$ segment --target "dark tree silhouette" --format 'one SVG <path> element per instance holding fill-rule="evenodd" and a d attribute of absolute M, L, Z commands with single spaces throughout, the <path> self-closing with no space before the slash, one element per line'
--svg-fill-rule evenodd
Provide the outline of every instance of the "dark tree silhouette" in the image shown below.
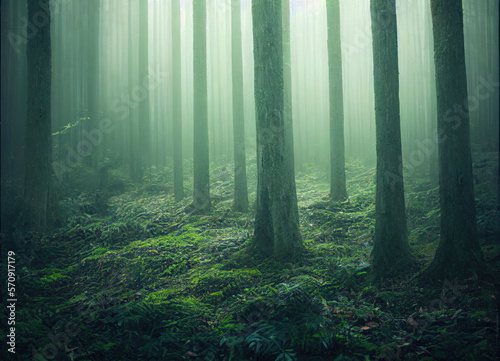
<path fill-rule="evenodd" d="M 439 188 L 441 211 L 441 223 L 440 242 L 434 260 L 429 269 L 431 275 L 438 278 L 443 278 L 469 275 L 473 272 L 480 273 L 485 269 L 482 252 L 479 244 L 474 201 L 474 194 L 470 140 L 469 115 L 467 111 L 456 112 L 456 104 L 462 104 L 467 97 L 467 86 L 463 28 L 462 0 L 431 0 L 436 78 L 438 133 L 441 139 L 438 145 L 439 175 Z"/>
<path fill-rule="evenodd" d="M 28 0 L 28 18 L 32 19 L 35 15 L 46 14 L 46 24 L 37 28 L 35 34 L 28 41 L 26 50 L 28 70 L 28 92 L 25 149 L 25 186 L 23 211 L 21 221 L 30 229 L 39 231 L 49 229 L 54 219 L 54 213 L 57 205 L 52 185 L 52 156 L 51 121 L 51 78 L 52 74 L 51 53 L 50 8 L 44 8 L 42 3 L 36 0 Z"/>

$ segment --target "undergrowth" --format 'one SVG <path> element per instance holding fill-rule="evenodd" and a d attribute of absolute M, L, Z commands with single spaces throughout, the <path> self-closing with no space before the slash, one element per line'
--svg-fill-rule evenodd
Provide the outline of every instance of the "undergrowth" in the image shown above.
<path fill-rule="evenodd" d="M 347 164 L 349 199 L 335 204 L 328 199 L 328 177 L 326 171 L 309 166 L 296 175 L 301 230 L 306 250 L 302 260 L 295 264 L 254 257 L 249 246 L 253 235 L 254 203 L 247 214 L 232 212 L 232 166 L 211 166 L 213 204 L 209 214 L 197 215 L 188 212 L 189 198 L 176 204 L 171 191 L 171 170 L 155 168 L 146 173 L 142 183 L 128 183 L 120 170 L 110 171 L 110 188 L 99 191 L 84 190 L 60 200 L 66 219 L 65 225 L 49 235 L 9 232 L 2 236 L 16 238 L 18 299 L 16 343 L 20 360 L 230 360 L 289 361 L 315 360 L 495 360 L 499 355 L 498 282 L 474 278 L 449 280 L 439 285 L 422 284 L 410 274 L 377 288 L 370 283 L 369 270 L 375 223 L 375 170 L 352 158 Z M 430 187 L 424 179 L 413 179 L 407 186 L 406 197 L 410 244 L 422 270 L 431 261 L 439 240 L 439 207 L 438 190 Z M 484 253 L 489 264 L 499 270 L 498 245 L 491 241 L 494 230 L 493 204 L 487 195 L 487 181 L 479 179 L 478 217 Z M 255 199 L 255 162 L 254 158 L 249 165 L 250 199 Z"/>

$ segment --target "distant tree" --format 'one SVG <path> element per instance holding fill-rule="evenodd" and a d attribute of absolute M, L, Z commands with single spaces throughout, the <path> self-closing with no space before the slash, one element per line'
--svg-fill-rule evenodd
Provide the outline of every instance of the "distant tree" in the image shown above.
<path fill-rule="evenodd" d="M 180 0 L 172 0 L 172 66 L 173 70 L 172 75 L 173 99 L 173 152 L 174 174 L 174 193 L 176 201 L 181 201 L 184 197 L 183 173 L 182 154 L 182 95 L 182 90 L 181 71 L 182 65 L 181 58 L 181 21 Z"/>
<path fill-rule="evenodd" d="M 99 40 L 100 32 L 100 23 L 99 19 L 100 7 L 100 0 L 92 0 L 87 3 L 88 19 L 89 35 L 87 39 L 89 52 L 88 56 L 89 66 L 89 77 L 87 85 L 88 109 L 90 118 L 87 131 L 91 132 L 98 127 L 100 114 L 99 109 L 99 103 L 100 89 L 99 85 L 100 73 L 99 63 L 100 57 L 100 44 Z M 97 169 L 98 165 L 98 147 L 95 147 L 88 158 L 88 165 L 94 169 Z"/>
<path fill-rule="evenodd" d="M 330 147 L 331 181 L 330 195 L 333 200 L 338 201 L 347 198 L 345 168 L 344 124 L 342 73 L 341 37 L 340 28 L 340 11 L 339 0 L 326 0 L 327 12 L 328 34 L 329 85 L 330 121 Z"/>
<path fill-rule="evenodd" d="M 373 48 L 374 85 L 375 101 L 377 170 L 376 181 L 376 222 L 372 266 L 374 277 L 380 279 L 405 268 L 412 263 L 408 242 L 402 169 L 402 156 L 400 122 L 397 34 L 396 7 L 395 0 L 371 0 L 371 9 Z"/>
<path fill-rule="evenodd" d="M 194 76 L 194 152 L 193 156 L 194 166 L 194 175 L 193 206 L 195 211 L 200 212 L 204 212 L 210 208 L 209 167 L 208 117 L 207 110 L 207 66 L 206 43 L 206 0 L 198 0 L 193 2 L 193 22 L 194 26 L 193 33 L 193 52 L 194 62 L 193 66 Z"/>
<path fill-rule="evenodd" d="M 52 74 L 51 51 L 50 9 L 37 0 L 28 0 L 28 19 L 32 19 L 40 14 L 45 14 L 47 18 L 45 20 L 46 24 L 38 27 L 36 32 L 28 39 L 26 52 L 27 56 L 28 80 L 27 114 L 25 142 L 25 185 L 23 211 L 20 219 L 28 229 L 42 231 L 47 229 L 52 225 L 57 205 L 52 185 L 52 157 L 51 112 L 51 78 Z"/>
<path fill-rule="evenodd" d="M 149 30 L 148 9 L 148 1 L 140 1 L 139 4 L 139 79 L 144 96 L 141 96 L 139 106 L 139 121 L 140 155 L 140 167 L 139 169 L 141 176 L 145 169 L 149 168 L 151 164 L 151 143 L 150 130 L 149 101 L 149 81 L 148 62 L 149 57 L 148 34 Z"/>
<path fill-rule="evenodd" d="M 440 139 L 438 146 L 440 203 L 441 209 L 441 223 L 440 242 L 434 260 L 429 269 L 430 275 L 441 278 L 470 275 L 472 271 L 480 274 L 485 268 L 482 252 L 479 244 L 475 210 L 470 138 L 469 114 L 460 107 L 458 112 L 456 104 L 462 104 L 467 97 L 467 87 L 463 27 L 462 0 L 431 0 L 431 5 L 434 41 L 434 53 L 436 78 L 438 132 Z"/>
<path fill-rule="evenodd" d="M 284 123 L 284 99 L 282 33 L 282 9 L 280 1 L 270 0 L 253 0 L 252 7 L 254 46 L 255 84 L 256 117 L 257 127 L 257 158 L 258 170 L 257 211 L 255 226 L 255 244 L 257 249 L 265 254 L 278 256 L 284 260 L 294 260 L 303 249 L 300 232 L 295 182 L 293 168 L 293 159 L 285 132 L 286 127 Z"/>
<path fill-rule="evenodd" d="M 245 138 L 244 115 L 243 78 L 243 62 L 241 32 L 241 0 L 232 0 L 231 15 L 232 37 L 232 78 L 233 100 L 233 124 L 235 176 L 234 179 L 234 210 L 245 213 L 248 209 L 248 193 L 246 169 Z"/>
<path fill-rule="evenodd" d="M 137 181 L 140 176 L 140 163 L 139 140 L 137 136 L 137 121 L 135 118 L 136 112 L 135 107 L 129 107 L 128 120 L 128 132 L 130 173 L 130 178 Z M 133 89 L 136 76 L 136 72 L 134 72 L 134 54 L 135 54 L 133 45 L 134 33 L 133 21 L 132 17 L 134 4 L 133 0 L 128 0 L 128 27 L 127 42 L 128 50 L 127 54 L 128 66 L 128 85 L 129 89 Z"/>

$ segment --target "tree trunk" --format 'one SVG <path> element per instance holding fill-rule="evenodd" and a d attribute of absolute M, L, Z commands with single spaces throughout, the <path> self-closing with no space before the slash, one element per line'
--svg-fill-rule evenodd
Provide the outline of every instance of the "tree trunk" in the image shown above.
<path fill-rule="evenodd" d="M 374 88 L 375 98 L 377 171 L 376 196 L 376 223 L 372 265 L 374 278 L 381 279 L 398 271 L 406 269 L 411 262 L 411 256 L 408 243 L 402 168 L 402 157 L 400 123 L 397 35 L 396 7 L 395 0 L 371 0 L 371 10 L 373 45 Z"/>
<path fill-rule="evenodd" d="M 438 130 L 439 142 L 438 147 L 440 200 L 441 210 L 441 227 L 440 242 L 434 260 L 429 269 L 430 274 L 437 278 L 453 277 L 470 275 L 471 271 L 479 273 L 484 269 L 483 256 L 479 245 L 475 211 L 468 111 L 455 107 L 467 98 L 467 87 L 464 46 L 462 0 L 435 1 L 431 0 L 436 77 Z"/>
<path fill-rule="evenodd" d="M 254 46 L 255 78 L 255 92 L 257 127 L 257 147 L 258 181 L 257 212 L 255 230 L 255 240 L 256 248 L 268 255 L 275 255 L 284 260 L 292 260 L 296 259 L 303 247 L 299 230 L 298 210 L 294 175 L 293 170 L 293 154 L 290 154 L 291 145 L 287 136 L 284 115 L 283 49 L 282 44 L 282 11 L 281 2 L 272 0 L 254 0 L 252 5 Z"/>
<path fill-rule="evenodd" d="M 329 87 L 330 91 L 329 95 L 330 111 L 330 151 L 331 173 L 331 188 L 330 195 L 333 201 L 338 201 L 347 198 L 345 168 L 344 126 L 342 75 L 341 33 L 340 32 L 340 11 L 339 0 L 327 0 L 328 44 L 329 76 Z"/>
<path fill-rule="evenodd" d="M 100 48 L 99 30 L 100 26 L 99 16 L 100 10 L 100 0 L 93 0 L 88 3 L 89 19 L 89 27 L 90 35 L 88 40 L 89 42 L 89 76 L 87 92 L 89 116 L 90 118 L 88 131 L 93 132 L 98 129 L 100 116 L 99 107 L 99 84 L 100 74 L 99 70 Z M 98 164 L 99 145 L 101 145 L 102 139 L 95 146 L 89 156 L 89 165 L 92 169 L 97 170 Z"/>
<path fill-rule="evenodd" d="M 233 125 L 234 147 L 234 160 L 235 166 L 234 187 L 234 211 L 245 212 L 248 210 L 248 192 L 246 170 L 245 138 L 244 117 L 243 77 L 241 26 L 241 0 L 232 0 L 231 15 L 232 37 L 232 76 L 233 98 Z"/>
<path fill-rule="evenodd" d="M 44 25 L 38 27 L 33 37 L 28 40 L 26 52 L 28 65 L 28 92 L 25 146 L 25 183 L 24 204 L 22 218 L 22 222 L 31 230 L 43 231 L 50 227 L 53 220 L 54 212 L 57 205 L 52 188 L 52 174 L 51 105 L 51 45 L 50 22 L 50 9 L 42 6 L 43 4 L 36 0 L 28 0 L 28 19 L 41 18 L 43 13 Z"/>
<path fill-rule="evenodd" d="M 194 179 L 193 206 L 196 211 L 203 212 L 210 208 L 209 169 L 209 153 L 208 130 L 207 99 L 207 66 L 206 43 L 206 0 L 198 0 L 193 2 L 193 44 L 194 48 L 193 52 L 194 62 L 193 68 L 194 74 L 194 152 L 193 156 L 194 166 Z"/>
<path fill-rule="evenodd" d="M 291 51 L 290 12 L 290 0 L 282 0 L 282 27 L 283 35 L 282 33 L 283 45 L 283 71 L 284 93 L 284 119 L 285 141 L 288 147 L 286 152 L 292 156 L 289 159 L 291 163 L 287 166 L 292 167 L 292 170 L 295 175 L 295 165 L 293 129 L 293 119 L 292 96 L 292 81 L 291 58 Z"/>
<path fill-rule="evenodd" d="M 138 140 L 136 134 L 136 119 L 134 119 L 134 115 L 136 115 L 135 107 L 128 104 L 128 132 L 129 148 L 130 176 L 134 181 L 140 179 L 139 173 L 140 165 L 139 159 L 140 155 L 138 149 Z M 134 36 L 133 27 L 132 14 L 133 4 L 132 0 L 129 0 L 128 5 L 128 33 L 127 39 L 128 51 L 127 55 L 128 59 L 128 84 L 129 90 L 133 88 L 135 79 L 134 64 L 134 57 L 133 40 Z"/>
<path fill-rule="evenodd" d="M 150 137 L 149 96 L 148 51 L 149 53 L 148 38 L 149 23 L 148 16 L 148 1 L 139 1 L 139 57 L 139 82 L 138 84 L 141 88 L 141 94 L 138 98 L 139 102 L 139 127 L 140 149 L 140 160 L 141 162 L 139 171 L 142 177 L 145 170 L 149 168 L 151 164 L 151 150 L 150 146 L 151 142 Z"/>
<path fill-rule="evenodd" d="M 181 201 L 184 197 L 183 175 L 182 152 L 182 87 L 181 72 L 182 68 L 181 53 L 181 21 L 180 0 L 172 0 L 172 64 L 173 110 L 173 153 L 174 175 L 174 193 L 176 201 Z"/>

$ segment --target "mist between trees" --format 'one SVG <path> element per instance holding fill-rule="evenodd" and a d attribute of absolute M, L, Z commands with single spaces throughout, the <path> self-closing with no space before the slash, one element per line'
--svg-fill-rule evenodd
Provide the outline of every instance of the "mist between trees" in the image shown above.
<path fill-rule="evenodd" d="M 181 55 L 180 70 L 172 67 L 172 22 L 171 1 L 148 1 L 148 65 L 139 71 L 139 46 L 145 42 L 139 38 L 138 2 L 125 0 L 113 2 L 57 0 L 51 2 L 53 43 L 52 126 L 53 134 L 69 124 L 79 124 L 54 138 L 54 162 L 67 166 L 65 159 L 84 139 L 82 130 L 90 131 L 97 128 L 99 119 L 109 117 L 117 129 L 92 151 L 101 161 L 103 157 L 130 159 L 136 153 L 130 134 L 138 131 L 139 104 L 146 93 L 139 94 L 147 67 L 167 76 L 166 80 L 148 87 L 149 118 L 145 126 L 152 135 L 147 147 L 152 157 L 150 164 L 165 165 L 173 156 L 172 121 L 173 101 L 172 74 L 180 72 L 182 87 L 180 101 L 182 121 L 182 155 L 184 159 L 192 158 L 193 134 L 192 1 L 181 1 L 180 51 Z M 324 1 L 291 0 L 290 5 L 290 34 L 293 119 L 296 169 L 300 170 L 304 164 L 313 163 L 327 167 L 329 158 L 329 102 L 326 12 Z M 438 159 L 435 151 L 429 151 L 424 164 L 416 158 L 421 155 L 423 144 L 435 139 L 435 94 L 432 29 L 429 4 L 425 1 L 397 1 L 397 7 L 402 141 L 404 162 L 410 172 Z M 340 1 L 346 156 L 356 155 L 375 161 L 375 129 L 373 87 L 373 72 L 369 2 L 365 0 Z M 457 105 L 470 111 L 472 139 L 481 141 L 493 147 L 496 143 L 498 104 L 498 48 L 496 44 L 496 2 L 464 0 L 464 28 L 469 96 L 473 99 Z M 3 125 L 4 134 L 9 134 L 2 143 L 2 168 L 14 177 L 22 176 L 22 138 L 26 110 L 22 100 L 26 93 L 26 42 L 47 22 L 43 12 L 28 20 L 24 2 L 5 1 L 2 19 L 2 70 L 2 86 L 4 90 L 2 110 L 5 119 L 17 119 Z M 207 95 L 210 160 L 231 160 L 233 148 L 231 53 L 231 0 L 207 1 Z M 241 5 L 241 28 L 244 117 L 247 150 L 255 148 L 254 70 L 251 1 L 242 0 Z"/>

